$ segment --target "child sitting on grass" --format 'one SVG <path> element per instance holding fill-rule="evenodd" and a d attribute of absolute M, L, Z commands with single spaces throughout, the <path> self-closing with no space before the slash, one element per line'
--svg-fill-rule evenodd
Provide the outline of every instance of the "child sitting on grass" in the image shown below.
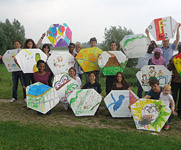
<path fill-rule="evenodd" d="M 161 92 L 160 97 L 159 99 L 163 101 L 167 106 L 171 108 L 171 113 L 172 113 L 165 125 L 164 128 L 166 130 L 168 130 L 170 127 L 170 122 L 173 114 L 174 116 L 175 114 L 175 110 L 174 112 L 175 106 L 174 101 L 172 95 L 170 94 L 171 92 L 171 86 L 167 84 L 167 86 L 166 84 L 163 88 L 163 92 Z"/>
<path fill-rule="evenodd" d="M 96 76 L 95 72 L 91 72 L 88 74 L 89 82 L 88 82 L 81 88 L 84 89 L 95 89 L 100 95 L 101 93 L 101 85 L 97 82 L 96 81 Z M 99 114 L 100 110 L 99 107 L 96 112 L 96 114 Z"/>

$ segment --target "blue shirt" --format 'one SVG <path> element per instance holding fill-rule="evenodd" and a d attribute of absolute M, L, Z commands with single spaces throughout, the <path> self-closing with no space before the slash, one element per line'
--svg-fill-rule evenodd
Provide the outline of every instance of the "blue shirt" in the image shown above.
<path fill-rule="evenodd" d="M 164 47 L 161 48 L 163 53 L 162 55 L 166 61 L 166 68 L 169 63 L 169 61 L 173 55 L 173 52 L 176 47 L 177 46 L 173 43 L 174 44 L 169 45 L 167 49 L 162 48 Z"/>
<path fill-rule="evenodd" d="M 146 95 L 148 95 L 152 97 L 149 99 L 154 99 L 158 100 L 160 98 L 160 94 L 162 91 L 162 87 L 159 88 L 161 88 L 159 93 L 152 92 L 154 91 L 152 89 L 148 91 Z"/>

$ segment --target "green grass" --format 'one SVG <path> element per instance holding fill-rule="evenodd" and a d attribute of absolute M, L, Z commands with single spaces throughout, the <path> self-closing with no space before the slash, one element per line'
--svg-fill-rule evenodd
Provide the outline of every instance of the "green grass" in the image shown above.
<path fill-rule="evenodd" d="M 74 149 L 103 149 L 107 150 L 116 149 L 136 149 L 143 150 L 147 149 L 171 150 L 171 149 L 176 150 L 181 146 L 181 141 L 179 138 L 166 136 L 156 135 L 151 135 L 150 132 L 124 132 L 118 129 L 117 130 L 109 129 L 92 128 L 78 127 L 72 127 L 58 126 L 55 128 L 36 126 L 38 125 L 20 125 L 19 123 L 9 122 L 1 122 L 0 125 L 1 130 L 0 131 L 0 149 L 4 149 L 8 150 L 13 149 L 25 149 L 34 150 L 32 149 L 44 150 L 44 149 L 48 150 L 67 149 L 65 150 Z"/>

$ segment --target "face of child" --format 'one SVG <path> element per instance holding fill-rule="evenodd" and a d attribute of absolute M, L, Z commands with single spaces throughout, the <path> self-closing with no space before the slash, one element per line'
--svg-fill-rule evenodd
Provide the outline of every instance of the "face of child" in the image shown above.
<path fill-rule="evenodd" d="M 119 74 L 117 76 L 117 81 L 120 82 L 122 81 L 122 76 L 123 75 Z"/>
<path fill-rule="evenodd" d="M 48 52 L 49 54 L 49 48 L 48 47 L 44 47 L 43 52 L 47 54 Z"/>
<path fill-rule="evenodd" d="M 38 68 L 39 72 L 43 72 L 45 69 L 45 64 L 44 63 L 40 63 L 38 66 Z"/>
<path fill-rule="evenodd" d="M 160 53 L 159 52 L 155 52 L 154 55 L 155 58 L 158 59 L 160 58 Z"/>
<path fill-rule="evenodd" d="M 95 41 L 91 41 L 90 44 L 91 47 L 96 47 L 97 42 Z"/>
<path fill-rule="evenodd" d="M 170 94 L 170 89 L 166 88 L 164 88 L 163 93 L 166 95 Z"/>
<path fill-rule="evenodd" d="M 151 87 L 153 91 L 153 92 L 158 93 L 160 92 L 160 88 L 158 84 L 155 84 L 151 86 Z"/>
<path fill-rule="evenodd" d="M 69 76 L 73 78 L 76 74 L 74 70 L 72 68 L 69 72 Z"/>
<path fill-rule="evenodd" d="M 27 47 L 30 49 L 33 47 L 33 43 L 30 41 L 27 43 Z"/>
<path fill-rule="evenodd" d="M 116 51 L 117 50 L 117 46 L 116 43 L 111 43 L 110 49 L 112 50 L 110 51 Z"/>
<path fill-rule="evenodd" d="M 89 76 L 90 83 L 91 82 L 95 82 L 96 77 L 92 72 Z"/>
<path fill-rule="evenodd" d="M 17 49 L 21 48 L 21 44 L 17 41 L 15 42 L 14 43 L 14 48 Z"/>

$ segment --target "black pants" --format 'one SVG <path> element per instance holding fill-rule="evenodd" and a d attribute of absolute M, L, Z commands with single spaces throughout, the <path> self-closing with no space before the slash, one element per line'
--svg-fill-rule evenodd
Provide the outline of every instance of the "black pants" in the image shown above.
<path fill-rule="evenodd" d="M 112 89 L 113 84 L 115 81 L 116 76 L 107 76 L 106 79 L 106 94 L 110 94 L 109 93 Z"/>
<path fill-rule="evenodd" d="M 172 95 L 176 105 L 177 103 L 177 98 L 178 100 L 178 104 L 176 109 L 179 116 L 181 116 L 181 83 L 173 82 L 171 82 L 172 91 Z M 179 99 L 178 96 L 178 91 L 179 93 Z"/>
<path fill-rule="evenodd" d="M 29 85 L 34 83 L 33 73 L 25 73 L 25 74 L 23 74 L 23 77 L 24 77 L 24 83 L 25 83 L 25 85 L 26 87 L 29 86 Z M 30 81 L 32 81 L 30 82 Z M 32 83 L 31 83 L 32 82 Z"/>

